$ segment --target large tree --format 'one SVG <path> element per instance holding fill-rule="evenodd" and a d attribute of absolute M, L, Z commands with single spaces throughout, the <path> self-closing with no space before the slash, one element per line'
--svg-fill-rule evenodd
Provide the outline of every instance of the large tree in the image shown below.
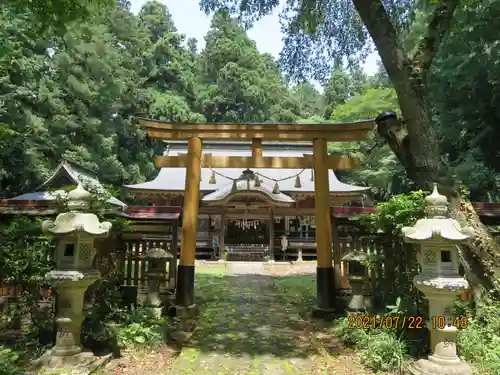
<path fill-rule="evenodd" d="M 213 17 L 211 27 L 205 38 L 206 46 L 199 56 L 201 75 L 200 80 L 203 87 L 200 91 L 198 99 L 198 106 L 208 121 L 221 122 L 262 122 L 270 120 L 283 121 L 292 121 L 295 117 L 294 113 L 288 110 L 288 102 L 289 94 L 277 65 L 272 56 L 259 53 L 254 42 L 247 35 L 244 29 L 237 20 L 230 17 L 227 12 L 221 11 Z"/>
<path fill-rule="evenodd" d="M 476 238 L 464 253 L 476 276 L 480 278 L 487 288 L 500 292 L 498 244 L 482 223 L 467 197 L 461 194 L 460 188 L 441 152 L 438 134 L 432 119 L 427 83 L 428 74 L 435 58 L 453 22 L 454 13 L 458 8 L 467 7 L 469 1 L 462 4 L 460 0 L 403 0 L 399 1 L 379 0 L 290 0 L 284 4 L 282 15 L 283 27 L 286 33 L 281 59 L 282 66 L 292 78 L 303 79 L 309 74 L 320 80 L 331 68 L 330 62 L 338 61 L 339 56 L 345 56 L 350 63 L 365 56 L 373 42 L 396 92 L 403 119 L 401 120 L 390 114 L 378 118 L 377 131 L 386 141 L 405 169 L 409 177 L 423 188 L 429 188 L 431 183 L 438 182 L 441 192 L 449 197 L 452 215 L 462 223 L 474 227 Z M 201 0 L 200 5 L 207 12 L 224 8 L 239 15 L 249 24 L 270 13 L 281 4 L 279 0 Z M 428 19 L 411 51 L 403 44 L 403 38 L 415 18 L 415 14 L 426 14 Z M 481 2 L 486 6 L 491 6 L 499 0 L 489 0 Z"/>

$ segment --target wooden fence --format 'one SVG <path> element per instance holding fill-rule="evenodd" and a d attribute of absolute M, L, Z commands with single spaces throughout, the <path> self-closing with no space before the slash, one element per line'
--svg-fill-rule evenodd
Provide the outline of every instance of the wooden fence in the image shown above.
<path fill-rule="evenodd" d="M 367 236 L 355 238 L 347 237 L 337 239 L 334 245 L 333 257 L 338 294 L 346 298 L 350 295 L 349 278 L 349 268 L 347 262 L 341 260 L 349 251 L 359 251 L 366 252 L 372 261 L 371 267 L 366 267 L 365 295 L 378 299 L 377 293 L 381 290 L 393 289 L 393 294 L 397 296 L 397 290 L 403 287 L 411 287 L 415 270 L 409 259 L 400 258 L 412 253 L 412 250 L 404 251 L 403 247 L 412 245 L 388 242 L 383 236 Z M 106 274 L 115 267 L 121 277 L 123 286 L 130 289 L 135 289 L 135 295 L 144 293 L 146 285 L 146 263 L 142 257 L 145 252 L 153 248 L 161 248 L 170 252 L 176 240 L 176 236 L 171 234 L 165 236 L 148 233 L 130 233 L 123 235 L 119 238 L 113 237 L 95 242 L 99 253 L 95 261 L 102 274 Z M 22 292 L 21 287 L 5 283 L 0 285 L 0 300 L 15 300 Z M 163 291 L 174 288 L 175 282 L 177 261 L 170 262 L 169 279 L 162 287 Z M 468 292 L 461 299 L 470 299 L 472 295 Z M 309 259 L 315 259 L 315 252 L 309 252 Z"/>

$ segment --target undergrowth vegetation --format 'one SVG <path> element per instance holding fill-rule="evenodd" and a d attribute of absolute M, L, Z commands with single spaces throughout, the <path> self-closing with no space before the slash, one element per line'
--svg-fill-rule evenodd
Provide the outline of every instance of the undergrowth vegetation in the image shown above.
<path fill-rule="evenodd" d="M 361 361 L 367 367 L 375 371 L 395 371 L 399 373 L 403 371 L 408 357 L 408 344 L 402 334 L 394 330 L 360 329 L 352 329 L 349 325 L 347 317 L 334 322 L 332 331 L 335 335 L 343 340 L 347 345 L 355 347 L 360 350 Z"/>
<path fill-rule="evenodd" d="M 17 216 L 0 223 L 0 239 L 4 251 L 0 252 L 0 280 L 3 284 L 16 286 L 18 296 L 14 303 L 10 302 L 0 316 L 0 375 L 11 375 L 23 373 L 33 359 L 38 357 L 53 344 L 55 337 L 54 327 L 55 299 L 49 288 L 50 283 L 45 276 L 54 266 L 54 240 L 41 232 L 41 218 Z M 82 326 L 82 342 L 84 346 L 99 354 L 112 353 L 116 356 L 120 356 L 120 350 L 139 349 L 158 345 L 165 341 L 170 322 L 167 318 L 158 318 L 150 309 L 134 307 L 124 300 L 120 278 L 116 271 L 110 271 L 88 289 L 85 298 L 85 319 Z M 128 224 L 120 220 L 112 220 L 115 232 L 126 229 Z"/>
<path fill-rule="evenodd" d="M 458 338 L 458 344 L 459 354 L 466 360 L 475 364 L 479 374 L 485 374 L 489 373 L 495 375 L 500 375 L 500 302 L 486 297 L 476 303 L 475 310 L 468 306 L 457 306 L 460 312 L 469 316 L 469 320 L 468 327 L 460 332 Z"/>
<path fill-rule="evenodd" d="M 372 256 L 364 263 L 371 269 L 377 267 L 381 254 L 384 258 L 384 266 L 388 273 L 378 284 L 374 293 L 374 299 L 380 298 L 371 315 L 400 317 L 420 315 L 425 317 L 428 315 L 427 304 L 421 293 L 413 285 L 412 280 L 419 270 L 415 249 L 407 244 L 402 243 L 400 234 L 402 226 L 410 226 L 423 216 L 423 198 L 427 195 L 422 190 L 408 194 L 396 195 L 387 202 L 378 204 L 377 213 L 357 220 L 370 233 L 383 233 L 390 246 L 384 246 L 383 253 Z M 409 360 L 425 356 L 428 351 L 428 329 L 349 329 L 347 319 L 342 319 L 334 323 L 332 331 L 348 345 L 353 346 L 360 350 L 361 358 L 364 365 L 376 371 L 384 371 L 403 372 Z M 479 375 L 500 375 L 500 303 L 488 297 L 483 297 L 474 301 L 463 302 L 456 300 L 455 315 L 467 315 L 469 323 L 467 328 L 460 331 L 458 336 L 457 349 L 459 356 L 473 365 Z M 393 274 L 393 268 L 400 271 Z"/>

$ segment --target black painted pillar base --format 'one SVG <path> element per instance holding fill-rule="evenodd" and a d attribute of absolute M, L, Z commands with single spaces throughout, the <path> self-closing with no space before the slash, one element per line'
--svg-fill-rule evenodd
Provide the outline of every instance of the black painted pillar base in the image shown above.
<path fill-rule="evenodd" d="M 195 265 L 178 265 L 177 276 L 176 294 L 175 305 L 181 308 L 187 308 L 194 305 L 194 283 Z"/>
<path fill-rule="evenodd" d="M 313 317 L 324 319 L 332 319 L 338 316 L 340 314 L 336 305 L 336 292 L 334 278 L 334 271 L 333 267 L 317 267 L 317 301 L 316 306 L 313 311 Z"/>

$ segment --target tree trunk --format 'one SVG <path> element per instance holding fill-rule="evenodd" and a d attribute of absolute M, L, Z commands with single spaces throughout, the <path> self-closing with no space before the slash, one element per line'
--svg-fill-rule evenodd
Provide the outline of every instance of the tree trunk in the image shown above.
<path fill-rule="evenodd" d="M 376 119 L 378 134 L 383 137 L 404 167 L 409 177 L 422 189 L 429 189 L 432 183 L 438 183 L 440 192 L 448 197 L 450 202 L 450 215 L 459 221 L 461 225 L 468 226 L 474 229 L 476 236 L 469 246 L 463 246 L 463 257 L 472 273 L 469 278 L 473 284 L 477 283 L 474 276 L 489 290 L 500 296 L 500 280 L 498 276 L 500 269 L 499 245 L 482 223 L 477 213 L 468 199 L 460 194 L 453 175 L 441 156 L 438 136 L 431 123 L 431 111 L 424 85 L 425 73 L 409 59 L 387 14 L 380 0 L 353 0 L 355 5 L 377 48 L 383 63 L 396 91 L 404 121 L 397 119 L 394 113 L 383 113 Z"/>

